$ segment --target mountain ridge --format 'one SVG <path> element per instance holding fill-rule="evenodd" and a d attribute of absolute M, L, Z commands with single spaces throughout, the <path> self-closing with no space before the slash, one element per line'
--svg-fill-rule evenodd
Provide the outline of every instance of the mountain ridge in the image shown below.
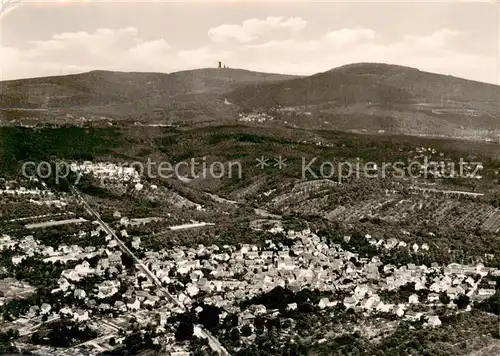
<path fill-rule="evenodd" d="M 101 117 L 119 120 L 186 122 L 209 121 L 213 123 L 235 121 L 242 112 L 269 112 L 274 119 L 272 124 L 346 131 L 388 132 L 397 134 L 426 135 L 500 140 L 500 86 L 420 70 L 416 68 L 382 63 L 361 62 L 342 66 L 309 76 L 296 76 L 256 72 L 242 69 L 216 68 L 205 68 L 169 73 L 94 71 L 71 75 L 24 79 L 1 82 L 0 107 L 0 119 L 15 120 L 20 117 L 35 116 L 40 123 L 48 118 Z"/>

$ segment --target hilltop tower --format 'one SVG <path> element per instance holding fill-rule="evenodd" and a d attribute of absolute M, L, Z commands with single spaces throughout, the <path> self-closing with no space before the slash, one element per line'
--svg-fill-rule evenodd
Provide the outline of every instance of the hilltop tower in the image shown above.
<path fill-rule="evenodd" d="M 222 63 L 220 60 L 218 63 L 218 68 L 221 69 L 222 67 Z"/>

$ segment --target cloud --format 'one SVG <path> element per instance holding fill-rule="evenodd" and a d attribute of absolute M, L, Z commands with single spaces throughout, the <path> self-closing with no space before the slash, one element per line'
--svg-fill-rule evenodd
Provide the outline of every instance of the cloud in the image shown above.
<path fill-rule="evenodd" d="M 212 28 L 208 31 L 208 35 L 213 42 L 222 43 L 233 41 L 244 43 L 252 42 L 260 38 L 264 35 L 269 36 L 274 32 L 279 32 L 284 31 L 294 33 L 306 28 L 307 22 L 299 17 L 295 17 L 286 19 L 282 17 L 268 17 L 263 20 L 253 18 L 246 20 L 241 24 L 225 24 Z"/>
<path fill-rule="evenodd" d="M 259 71 L 298 74 L 311 74 L 327 70 L 340 65 L 357 62 L 384 62 L 410 66 L 429 71 L 496 83 L 498 78 L 497 58 L 464 50 L 460 43 L 471 40 L 470 35 L 444 28 L 425 34 L 407 34 L 391 41 L 380 37 L 373 29 L 357 27 L 331 29 L 315 37 L 295 36 L 306 24 L 303 20 L 292 18 L 271 17 L 262 20 L 250 19 L 239 25 L 223 25 L 209 31 L 206 43 L 197 48 L 176 48 L 163 38 L 143 39 L 136 28 L 130 27 L 113 29 L 103 28 L 88 32 L 68 32 L 55 34 L 45 40 L 28 42 L 25 47 L 0 47 L 0 65 L 4 79 L 73 73 L 97 69 L 127 71 L 169 72 L 193 68 L 214 67 L 221 61 L 232 68 L 242 68 Z M 225 26 L 237 26 L 237 30 L 228 31 Z"/>
<path fill-rule="evenodd" d="M 460 32 L 448 29 L 440 29 L 429 35 L 424 36 L 412 35 L 408 35 L 404 36 L 404 40 L 410 43 L 415 46 L 421 47 L 429 47 L 433 48 L 438 47 L 443 47 L 449 44 L 452 40 L 460 35 Z"/>
<path fill-rule="evenodd" d="M 336 44 L 341 45 L 363 41 L 369 41 L 375 39 L 375 31 L 371 29 L 361 28 L 355 28 L 353 29 L 349 28 L 346 28 L 335 31 L 330 31 L 324 35 L 324 40 L 328 43 Z"/>
<path fill-rule="evenodd" d="M 47 40 L 29 42 L 26 50 L 5 47 L 0 50 L 2 73 L 5 79 L 21 77 L 63 74 L 94 69 L 102 69 L 132 71 L 137 70 L 159 70 L 164 71 L 172 69 L 166 65 L 165 59 L 174 56 L 170 45 L 163 39 L 148 41 L 141 38 L 136 28 L 130 27 L 115 29 L 101 28 L 89 33 L 84 31 L 57 33 Z"/>
<path fill-rule="evenodd" d="M 448 29 L 439 29 L 431 33 L 418 35 L 413 34 L 402 36 L 398 39 L 389 42 L 383 39 L 379 40 L 375 31 L 365 28 L 344 28 L 330 31 L 318 38 L 304 39 L 271 40 L 263 43 L 242 45 L 233 50 L 231 55 L 226 59 L 233 67 L 248 66 L 255 70 L 274 72 L 298 74 L 310 74 L 328 70 L 334 67 L 350 63 L 363 62 L 380 62 L 404 65 L 418 68 L 423 70 L 494 83 L 498 83 L 498 70 L 497 59 L 494 55 L 487 56 L 464 50 L 465 47 L 456 45 L 457 41 L 469 40 L 465 34 Z"/>

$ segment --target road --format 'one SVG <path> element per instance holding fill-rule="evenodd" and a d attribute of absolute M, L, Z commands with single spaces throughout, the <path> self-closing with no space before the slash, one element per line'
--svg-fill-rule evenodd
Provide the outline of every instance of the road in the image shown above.
<path fill-rule="evenodd" d="M 126 253 L 133 258 L 137 265 L 155 284 L 160 291 L 166 296 L 169 301 L 178 306 L 183 310 L 186 310 L 185 306 L 172 296 L 168 290 L 164 287 L 163 287 L 161 282 L 143 263 L 118 237 L 108 224 L 103 221 L 100 216 L 87 202 L 75 187 L 71 186 L 71 189 L 76 196 L 81 202 L 89 213 L 94 216 L 96 220 L 104 231 L 110 235 L 116 241 L 122 252 Z M 217 338 L 204 328 L 200 326 L 203 335 L 207 338 L 212 349 L 217 352 L 222 356 L 230 356 L 229 352 L 224 348 Z"/>
<path fill-rule="evenodd" d="M 189 223 L 180 225 L 172 226 L 169 227 L 170 230 L 181 230 L 194 228 L 208 226 L 212 226 L 216 225 L 213 223 L 201 222 L 197 222 L 195 223 Z"/>
<path fill-rule="evenodd" d="M 444 190 L 433 188 L 413 187 L 409 188 L 411 189 L 423 192 L 434 193 L 448 194 L 455 195 L 471 196 L 476 197 L 485 195 L 484 193 L 480 193 L 465 191 L 448 190 Z"/>
<path fill-rule="evenodd" d="M 26 224 L 25 227 L 27 229 L 46 228 L 47 227 L 64 225 L 80 223 L 82 223 L 88 221 L 82 218 L 77 219 L 58 220 L 56 221 L 54 220 L 37 223 L 30 224 Z"/>

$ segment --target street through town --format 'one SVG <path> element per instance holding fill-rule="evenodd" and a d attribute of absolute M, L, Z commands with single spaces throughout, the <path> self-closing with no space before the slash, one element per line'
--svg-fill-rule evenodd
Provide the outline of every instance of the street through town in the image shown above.
<path fill-rule="evenodd" d="M 71 190 L 84 206 L 89 213 L 94 216 L 96 220 L 104 231 L 113 237 L 122 251 L 132 257 L 139 269 L 143 271 L 155 284 L 160 291 L 166 296 L 169 301 L 184 310 L 186 309 L 184 305 L 174 298 L 166 288 L 162 286 L 161 282 L 143 263 L 121 240 L 109 226 L 109 225 L 102 220 L 97 212 L 92 208 L 75 187 L 71 186 Z M 217 352 L 222 356 L 230 356 L 229 352 L 225 349 L 216 337 L 212 335 L 209 331 L 201 326 L 199 326 L 203 336 L 207 338 L 212 349 Z"/>

